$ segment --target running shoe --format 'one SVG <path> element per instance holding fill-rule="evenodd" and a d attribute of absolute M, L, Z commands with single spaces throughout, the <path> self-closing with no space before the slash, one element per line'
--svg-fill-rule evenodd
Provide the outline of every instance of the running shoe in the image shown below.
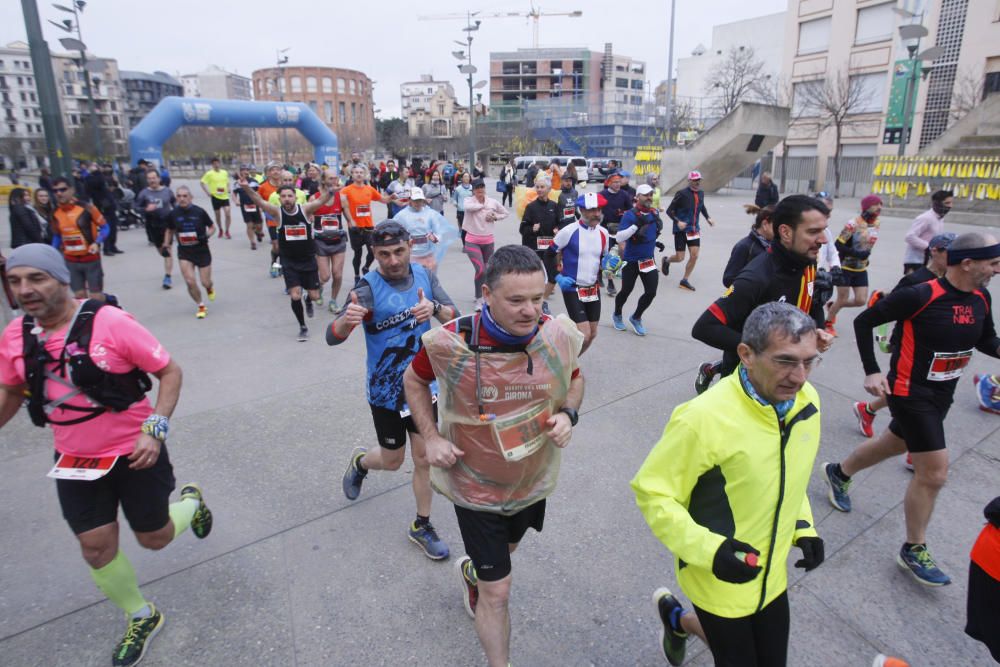
<path fill-rule="evenodd" d="M 694 286 L 690 282 L 683 278 L 679 283 L 679 288 L 686 289 L 690 291 L 696 291 Z"/>
<path fill-rule="evenodd" d="M 257 242 L 262 242 L 264 238 L 264 236 L 262 233 L 258 233 L 257 235 L 256 233 L 256 238 Z"/>
<path fill-rule="evenodd" d="M 165 275 L 162 284 L 162 289 L 172 289 L 172 279 L 170 275 Z"/>
<path fill-rule="evenodd" d="M 710 362 L 706 362 L 699 365 L 698 373 L 695 384 L 696 393 L 699 395 L 708 389 L 714 377 L 715 371 L 714 363 Z"/>
<path fill-rule="evenodd" d="M 996 414 L 1000 414 L 1000 376 L 986 375 L 980 375 L 976 374 L 973 379 L 975 386 L 976 395 L 981 410 Z"/>
<path fill-rule="evenodd" d="M 309 336 L 307 327 L 304 326 L 300 328 L 297 338 L 297 342 L 306 342 Z"/>
<path fill-rule="evenodd" d="M 209 289 L 208 288 L 207 293 L 209 300 L 214 302 L 216 297 L 216 293 L 214 289 L 213 287 L 213 289 Z"/>
<path fill-rule="evenodd" d="M 907 452 L 903 464 L 905 469 L 910 471 L 914 471 L 914 466 L 913 466 L 911 453 Z"/>
<path fill-rule="evenodd" d="M 429 522 L 418 527 L 415 523 L 412 523 L 407 532 L 409 540 L 420 547 L 426 556 L 433 560 L 442 560 L 447 558 L 450 554 L 449 548 L 438 536 L 433 526 Z"/>
<path fill-rule="evenodd" d="M 229 231 L 228 230 L 225 234 L 225 238 L 229 240 L 231 240 L 231 235 Z"/>
<path fill-rule="evenodd" d="M 128 667 L 136 664 L 143 658 L 148 647 L 152 640 L 164 625 L 164 617 L 151 602 L 149 606 L 152 612 L 149 617 L 136 619 L 129 619 L 126 633 L 113 652 L 112 661 L 113 667 Z"/>
<path fill-rule="evenodd" d="M 908 662 L 900 658 L 885 655 L 880 653 L 873 659 L 872 667 L 910 667 Z"/>
<path fill-rule="evenodd" d="M 872 438 L 874 435 L 873 425 L 875 414 L 868 411 L 867 402 L 855 402 L 853 405 L 853 411 L 855 416 L 858 420 L 859 428 L 862 433 L 865 437 Z"/>
<path fill-rule="evenodd" d="M 653 600 L 656 605 L 662 625 L 661 645 L 664 656 L 670 665 L 677 666 L 682 664 L 685 656 L 688 634 L 683 632 L 679 628 L 675 629 L 671 618 L 675 617 L 678 626 L 680 621 L 680 610 L 684 609 L 681 604 L 673 595 L 669 589 L 662 587 L 653 592 Z"/>
<path fill-rule="evenodd" d="M 609 279 L 607 282 L 607 295 L 610 297 L 614 297 L 619 293 L 615 286 L 613 280 Z"/>
<path fill-rule="evenodd" d="M 623 320 L 623 316 L 614 314 L 612 316 L 614 328 L 619 331 L 625 331 L 626 327 Z"/>
<path fill-rule="evenodd" d="M 206 306 L 202 304 L 198 306 L 198 309 L 196 313 L 196 319 L 205 319 L 207 315 L 207 310 Z"/>
<path fill-rule="evenodd" d="M 311 299 L 307 297 L 305 300 L 305 309 L 307 317 L 312 318 L 314 317 L 314 307 L 313 303 Z"/>
<path fill-rule="evenodd" d="M 896 559 L 899 566 L 910 573 L 918 582 L 927 586 L 936 587 L 951 584 L 951 579 L 937 567 L 936 563 L 925 546 L 918 544 L 908 548 L 902 547 Z"/>
<path fill-rule="evenodd" d="M 661 260 L 661 271 L 665 276 L 669 276 L 671 262 L 670 262 L 668 257 L 664 256 Z"/>
<path fill-rule="evenodd" d="M 462 590 L 464 607 L 471 618 L 475 619 L 475 613 L 478 600 L 478 580 L 474 565 L 470 557 L 466 555 L 457 561 L 456 566 L 460 573 L 462 580 Z"/>
<path fill-rule="evenodd" d="M 629 322 L 635 334 L 641 337 L 646 335 L 646 331 L 642 323 L 641 319 L 638 319 L 633 316 L 629 316 Z"/>
<path fill-rule="evenodd" d="M 551 313 L 549 305 L 547 301 L 543 301 L 542 304 L 542 313 L 546 315 L 551 315 Z"/>
<path fill-rule="evenodd" d="M 342 483 L 343 490 L 345 497 L 349 500 L 355 500 L 359 497 L 362 485 L 368 471 L 360 468 L 359 463 L 361 459 L 367 451 L 365 447 L 356 447 L 352 451 L 349 463 L 343 476 Z"/>
<path fill-rule="evenodd" d="M 313 303 L 318 307 L 323 307 L 324 303 L 324 301 L 322 297 L 313 300 Z"/>
<path fill-rule="evenodd" d="M 823 471 L 823 479 L 827 484 L 829 488 L 828 497 L 831 504 L 834 508 L 842 512 L 849 512 L 852 510 L 850 497 L 848 493 L 851 482 L 843 479 L 834 469 L 834 464 L 824 462 L 821 467 Z"/>
<path fill-rule="evenodd" d="M 835 320 L 828 320 L 825 325 L 825 331 L 829 334 L 834 337 L 838 336 L 837 332 L 835 328 Z"/>
<path fill-rule="evenodd" d="M 330 313 L 334 313 L 335 314 L 339 312 L 339 307 L 335 299 L 330 299 L 328 307 Z"/>
<path fill-rule="evenodd" d="M 269 274 L 271 278 L 277 278 L 280 273 L 280 264 L 275 262 L 271 265 Z"/>
<path fill-rule="evenodd" d="M 199 506 L 194 515 L 191 521 L 191 529 L 196 538 L 203 539 L 208 536 L 212 529 L 213 525 L 213 516 L 211 512 L 204 501 L 203 494 L 199 486 L 193 483 L 189 483 L 184 485 L 181 489 L 180 495 L 181 499 L 193 498 L 199 502 Z"/>
<path fill-rule="evenodd" d="M 257 250 L 257 243 L 253 241 L 251 241 L 251 250 Z"/>

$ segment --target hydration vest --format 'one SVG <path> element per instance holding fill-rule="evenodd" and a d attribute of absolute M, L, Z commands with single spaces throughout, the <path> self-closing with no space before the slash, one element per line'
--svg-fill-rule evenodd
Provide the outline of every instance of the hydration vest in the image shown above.
<path fill-rule="evenodd" d="M 126 410 L 152 389 L 152 381 L 146 373 L 137 368 L 125 373 L 112 373 L 99 368 L 89 355 L 90 345 L 96 313 L 108 303 L 91 299 L 81 304 L 71 324 L 58 358 L 53 358 L 35 332 L 35 321 L 30 315 L 24 315 L 22 326 L 23 352 L 27 388 L 28 409 L 32 422 L 42 428 L 48 423 L 64 426 L 78 424 L 97 417 L 108 411 L 119 412 Z M 49 379 L 76 389 L 55 400 L 46 398 L 45 385 Z M 81 412 L 83 416 L 65 421 L 54 421 L 49 415 L 56 408 Z M 81 393 L 97 404 L 91 407 L 69 405 L 65 402 Z M 48 370 L 48 364 L 57 363 L 55 370 Z"/>

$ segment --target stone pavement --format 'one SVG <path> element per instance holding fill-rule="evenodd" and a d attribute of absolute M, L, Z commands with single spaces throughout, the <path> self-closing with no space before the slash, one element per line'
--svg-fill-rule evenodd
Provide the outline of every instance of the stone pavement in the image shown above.
<path fill-rule="evenodd" d="M 233 241 L 212 240 L 218 299 L 199 322 L 176 268 L 174 290 L 161 290 L 161 263 L 140 229 L 121 233 L 120 244 L 127 254 L 105 259 L 108 289 L 165 343 L 186 374 L 174 422 L 169 448 L 178 482 L 200 481 L 215 516 L 214 533 L 202 543 L 188 533 L 159 553 L 142 550 L 126 530 L 122 542 L 148 595 L 168 619 L 143 665 L 484 665 L 471 622 L 462 608 L 454 560 L 432 563 L 407 541 L 404 531 L 413 514 L 409 462 L 403 472 L 370 474 L 360 500 L 350 504 L 340 492 L 340 478 L 352 446 L 375 444 L 363 388 L 364 343 L 359 333 L 338 349 L 326 346 L 322 333 L 332 317 L 323 309 L 311 323 L 312 340 L 302 344 L 280 281 L 267 278 L 267 250 L 250 251 L 239 220 L 233 220 Z M 537 666 L 658 665 L 659 621 L 649 596 L 660 585 L 676 588 L 671 557 L 648 531 L 627 484 L 662 431 L 673 406 L 691 398 L 697 364 L 718 355 L 689 337 L 693 320 L 722 291 L 720 275 L 731 245 L 750 228 L 742 194 L 707 198 L 717 228 L 704 230 L 704 254 L 694 274 L 695 294 L 677 289 L 678 276 L 661 277 L 658 297 L 644 320 L 650 334 L 644 339 L 612 330 L 607 299 L 599 336 L 582 361 L 588 388 L 573 442 L 565 454 L 559 488 L 550 500 L 544 533 L 528 535 L 514 559 L 512 664 Z M 930 546 L 955 584 L 935 591 L 922 588 L 897 568 L 894 558 L 903 538 L 902 497 L 909 473 L 893 460 L 857 476 L 850 516 L 831 510 L 818 474 L 810 484 L 810 499 L 827 551 L 827 563 L 807 576 L 791 568 L 791 665 L 867 666 L 878 651 L 900 655 L 917 665 L 987 665 L 989 652 L 963 634 L 968 552 L 982 524 L 981 509 L 1000 489 L 1000 417 L 977 411 L 969 380 L 963 380 L 946 426 L 953 467 L 930 528 Z M 0 434 L 0 456 L 7 481 L 0 489 L 0 665 L 105 665 L 123 627 L 118 611 L 97 592 L 60 513 L 48 471 L 52 438 L 20 414 Z M 820 460 L 839 460 L 861 441 L 850 405 L 865 394 L 848 313 L 843 314 L 840 337 L 812 378 L 824 402 Z M 891 288 L 901 270 L 902 238 L 909 221 L 888 218 L 874 256 L 873 285 Z M 454 246 L 440 269 L 442 283 L 463 309 L 472 306 L 471 266 Z M 433 520 L 456 554 L 463 551 L 454 513 L 437 497 Z M 692 639 L 688 664 L 711 665 L 706 647 Z M 514 218 L 498 224 L 499 242 L 518 242 Z M 1000 369 L 996 361 L 977 354 L 968 373 Z M 837 224 L 855 212 L 857 200 L 837 200 Z M 4 224 L 0 240 L 6 248 L 10 233 Z"/>

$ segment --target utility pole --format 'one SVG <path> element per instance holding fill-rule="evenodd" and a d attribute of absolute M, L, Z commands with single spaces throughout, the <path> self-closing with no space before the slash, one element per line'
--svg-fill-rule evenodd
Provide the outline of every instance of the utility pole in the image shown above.
<path fill-rule="evenodd" d="M 22 8 L 30 50 L 37 91 L 41 108 L 49 163 L 53 175 L 70 176 L 72 169 L 72 160 L 61 113 L 49 49 L 43 37 L 36 0 L 22 0 Z"/>
<path fill-rule="evenodd" d="M 72 32 L 74 28 L 78 39 L 64 38 L 59 41 L 64 47 L 70 50 L 78 50 L 80 54 L 80 65 L 84 75 L 84 80 L 95 151 L 95 160 L 99 160 L 104 154 L 101 130 L 98 120 L 92 86 L 91 77 L 86 54 L 86 46 L 82 39 L 79 15 L 86 3 L 82 0 L 72 0 L 70 8 L 59 4 L 52 5 L 61 11 L 73 14 L 74 18 L 71 26 L 65 21 L 61 23 L 50 21 L 53 25 L 67 32 Z"/>
<path fill-rule="evenodd" d="M 666 147 L 671 146 L 672 134 L 672 128 L 673 84 L 672 80 L 675 22 L 675 18 L 676 0 L 671 0 L 670 25 L 669 34 L 668 57 L 668 66 L 666 96 L 666 103 L 665 101 L 667 132 Z"/>
<path fill-rule="evenodd" d="M 279 101 L 284 102 L 284 89 L 285 79 L 282 66 L 288 62 L 289 58 L 285 53 L 290 49 L 289 48 L 281 49 L 276 51 L 276 62 L 278 70 L 278 78 L 275 79 L 275 84 L 277 88 L 279 96 Z M 289 163 L 287 128 L 282 126 L 282 136 L 284 160 L 284 166 L 288 167 Z"/>

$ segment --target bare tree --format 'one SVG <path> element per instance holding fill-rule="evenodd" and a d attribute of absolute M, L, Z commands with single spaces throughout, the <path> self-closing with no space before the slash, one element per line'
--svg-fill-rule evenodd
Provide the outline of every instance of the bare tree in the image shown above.
<path fill-rule="evenodd" d="M 768 81 L 767 85 L 760 87 L 757 92 L 762 103 L 789 108 L 790 112 L 789 121 L 789 131 L 810 109 L 804 104 L 796 104 L 794 98 L 795 88 L 790 80 L 782 78 L 776 78 Z M 788 146 L 787 137 L 781 143 L 782 154 L 780 159 L 781 173 L 779 188 L 782 194 L 786 189 Z"/>
<path fill-rule="evenodd" d="M 982 102 L 985 83 L 985 76 L 983 70 L 969 67 L 963 69 L 956 74 L 952 95 L 952 101 L 951 116 L 954 121 L 960 120 Z"/>
<path fill-rule="evenodd" d="M 871 101 L 871 93 L 864 87 L 863 80 L 847 71 L 838 71 L 828 78 L 810 85 L 801 87 L 803 112 L 809 109 L 817 113 L 820 131 L 833 128 L 835 135 L 834 171 L 835 177 L 834 196 L 839 196 L 840 180 L 840 168 L 842 148 L 842 138 L 846 129 L 858 122 L 857 115 L 866 111 Z"/>
<path fill-rule="evenodd" d="M 749 46 L 735 46 L 730 48 L 723 60 L 711 68 L 705 84 L 706 93 L 717 96 L 716 109 L 724 116 L 731 112 L 741 102 L 747 99 L 759 97 L 758 93 L 768 79 L 765 63 L 758 58 L 753 48 Z"/>

